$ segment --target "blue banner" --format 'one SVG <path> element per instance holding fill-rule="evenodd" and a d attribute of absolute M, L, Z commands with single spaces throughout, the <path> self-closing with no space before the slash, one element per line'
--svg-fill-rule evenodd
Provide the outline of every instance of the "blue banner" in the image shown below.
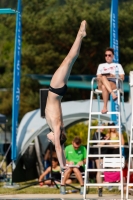
<path fill-rule="evenodd" d="M 11 158 L 12 160 L 16 160 L 16 137 L 18 126 L 18 115 L 19 111 L 20 97 L 20 81 L 21 63 L 21 0 L 18 0 L 18 6 L 16 14 L 16 29 L 15 42 L 14 59 L 14 65 L 13 82 L 13 92 L 12 109 L 12 151 Z"/>
<path fill-rule="evenodd" d="M 114 48 L 114 62 L 117 63 L 119 62 L 119 56 L 118 39 L 118 0 L 112 0 L 111 4 L 111 8 L 110 25 L 110 47 Z M 111 111 L 118 111 L 119 109 L 118 105 L 118 101 L 114 101 L 113 102 L 112 97 L 110 97 L 111 105 Z M 111 120 L 115 122 L 117 125 L 118 123 L 118 116 L 116 115 L 111 115 Z"/>

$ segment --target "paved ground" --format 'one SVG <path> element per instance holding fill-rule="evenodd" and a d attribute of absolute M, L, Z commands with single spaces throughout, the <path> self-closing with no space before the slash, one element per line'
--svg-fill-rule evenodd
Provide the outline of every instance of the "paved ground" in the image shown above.
<path fill-rule="evenodd" d="M 8 195 L 4 195 L 0 194 L 0 199 L 11 199 L 9 200 L 17 199 L 15 200 L 21 199 L 26 200 L 30 199 L 35 200 L 49 200 L 47 199 L 55 200 L 53 199 L 60 200 L 86 200 L 81 196 L 83 195 L 77 194 L 68 194 L 64 195 L 58 194 L 24 194 Z M 111 194 L 113 195 L 109 194 L 111 195 L 107 194 L 104 194 L 103 197 L 97 197 L 97 194 L 87 194 L 86 197 L 87 200 L 122 200 L 120 196 L 121 195 Z M 132 200 L 133 200 L 133 196 L 129 196 L 129 199 Z M 125 200 L 126 200 L 125 196 L 124 199 Z"/>

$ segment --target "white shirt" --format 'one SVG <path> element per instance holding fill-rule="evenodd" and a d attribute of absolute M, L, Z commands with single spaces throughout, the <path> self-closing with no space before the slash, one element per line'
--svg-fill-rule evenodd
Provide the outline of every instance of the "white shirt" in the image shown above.
<path fill-rule="evenodd" d="M 108 73 L 115 75 L 116 67 L 117 65 L 119 72 L 119 74 L 125 74 L 121 64 L 117 63 L 101 63 L 103 64 L 99 64 L 97 71 L 97 75 Z"/>

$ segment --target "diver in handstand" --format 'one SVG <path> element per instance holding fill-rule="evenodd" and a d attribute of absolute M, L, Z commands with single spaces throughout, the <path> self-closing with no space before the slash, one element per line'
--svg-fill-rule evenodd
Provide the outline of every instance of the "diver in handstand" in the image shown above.
<path fill-rule="evenodd" d="M 78 32 L 75 40 L 68 54 L 54 74 L 51 80 L 49 89 L 45 111 L 45 117 L 48 124 L 51 130 L 51 131 L 47 136 L 47 137 L 55 146 L 55 148 L 60 166 L 62 170 L 67 168 L 65 158 L 63 152 L 63 147 L 60 143 L 60 139 L 61 135 L 63 132 L 63 121 L 61 105 L 61 100 L 66 92 L 67 90 L 67 82 L 69 78 L 73 65 L 76 60 L 78 56 L 80 51 L 81 45 L 83 39 L 86 35 L 86 24 L 87 26 L 86 20 L 82 21 Z"/>

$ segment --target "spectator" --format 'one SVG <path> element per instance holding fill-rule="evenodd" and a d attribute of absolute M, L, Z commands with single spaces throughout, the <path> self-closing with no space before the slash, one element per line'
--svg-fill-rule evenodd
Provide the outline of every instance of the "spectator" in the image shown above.
<path fill-rule="evenodd" d="M 63 181 L 62 179 L 61 192 L 63 194 L 65 194 L 65 187 L 66 181 L 70 176 L 73 171 L 80 184 L 81 185 L 80 194 L 83 194 L 84 183 L 81 172 L 84 172 L 86 160 L 86 149 L 85 147 L 81 145 L 81 141 L 82 142 L 80 137 L 75 137 L 73 140 L 71 145 L 69 145 L 65 148 L 66 162 L 68 164 L 69 168 L 65 171 Z M 74 166 L 70 167 L 70 165 L 76 165 Z"/>
<path fill-rule="evenodd" d="M 110 140 L 119 140 L 119 134 L 116 129 L 117 128 L 110 128 L 109 130 L 108 128 L 108 133 L 106 135 L 108 138 Z M 108 154 L 119 154 L 119 146 L 119 142 L 113 143 L 110 141 L 109 144 L 110 145 L 111 145 L 108 150 Z M 124 138 L 122 133 L 121 136 L 121 145 L 124 145 L 125 141 L 124 143 Z M 115 123 L 114 122 L 110 122 L 109 121 L 108 126 L 115 126 Z M 118 146 L 114 147 L 111 146 L 113 145 L 118 145 Z"/>
<path fill-rule="evenodd" d="M 60 185 L 61 177 L 61 172 L 60 167 L 58 161 L 59 160 L 55 157 L 53 157 L 52 160 L 52 169 L 51 171 L 51 166 L 46 169 L 40 176 L 39 178 L 40 186 L 47 185 L 54 185 L 54 182 L 48 179 L 49 180 L 44 180 L 43 182 L 44 177 L 48 174 L 52 173 L 52 177 L 58 185 L 59 183 Z M 66 180 L 67 185 L 68 184 L 72 183 L 71 182 L 70 178 L 69 180 Z"/>
<path fill-rule="evenodd" d="M 118 99 L 117 98 L 116 94 L 112 91 L 115 89 L 116 89 L 116 82 L 115 78 L 116 72 L 116 68 L 118 68 L 119 78 L 122 78 L 120 79 L 124 80 L 124 71 L 121 65 L 117 63 L 113 63 L 114 55 L 114 49 L 112 48 L 107 48 L 105 52 L 105 57 L 106 63 L 103 63 L 99 65 L 97 70 L 98 88 L 100 90 L 102 90 L 102 95 L 104 103 L 103 109 L 101 110 L 102 114 L 104 114 L 108 112 L 107 107 L 107 103 L 109 98 L 109 94 L 111 94 L 113 99 L 114 100 Z M 114 79 L 111 78 L 114 77 Z"/>
<path fill-rule="evenodd" d="M 109 128 L 107 133 L 106 136 L 106 137 L 109 141 L 109 143 L 107 143 L 111 146 L 107 148 L 107 153 L 110 154 L 118 154 L 118 155 L 120 154 L 119 149 L 119 142 L 111 142 L 111 140 L 119 140 L 119 133 L 118 133 L 116 128 Z M 104 172 L 104 181 L 107 182 L 116 182 L 120 181 L 120 172 L 106 172 L 108 171 Z M 122 133 L 121 136 L 121 145 L 124 145 L 124 138 Z M 110 122 L 109 121 L 108 126 L 115 126 L 115 123 L 114 122 Z M 111 190 L 112 188 L 112 186 L 109 186 L 108 189 Z M 115 146 L 112 145 L 117 145 Z"/>
<path fill-rule="evenodd" d="M 55 152 L 55 147 L 51 144 L 49 143 L 48 147 L 47 147 L 43 156 L 43 160 L 44 170 L 46 170 L 51 164 L 51 158 L 53 157 L 57 158 L 56 151 Z M 46 177 L 47 180 L 49 178 L 49 174 L 47 174 Z"/>

